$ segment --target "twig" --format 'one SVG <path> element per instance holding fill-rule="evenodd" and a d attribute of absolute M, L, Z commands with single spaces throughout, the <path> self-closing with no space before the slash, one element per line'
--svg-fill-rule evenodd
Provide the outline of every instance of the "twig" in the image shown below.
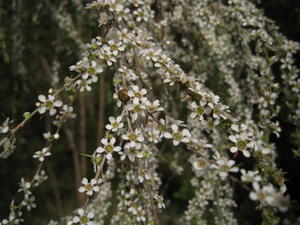
<path fill-rule="evenodd" d="M 21 122 L 12 129 L 9 134 L 0 141 L 0 146 L 2 146 L 5 142 L 8 139 L 16 133 L 19 129 L 24 127 L 24 126 L 27 122 L 30 119 L 38 112 L 38 108 L 37 108 L 32 112 Z M 59 89 L 52 95 L 55 97 L 61 93 L 64 90 L 70 86 L 66 84 L 61 88 Z M 71 80 L 73 82 L 77 80 L 77 79 L 81 77 L 81 74 L 78 74 L 76 77 Z M 3 151 L 0 155 L 0 157 L 2 156 L 4 152 Z"/>
<path fill-rule="evenodd" d="M 106 156 L 105 158 L 104 156 L 99 166 L 96 174 L 94 178 L 94 179 L 98 180 L 99 177 L 103 169 L 104 164 L 106 160 Z M 88 197 L 85 202 L 83 209 L 86 210 L 89 203 L 91 199 L 91 197 Z"/>

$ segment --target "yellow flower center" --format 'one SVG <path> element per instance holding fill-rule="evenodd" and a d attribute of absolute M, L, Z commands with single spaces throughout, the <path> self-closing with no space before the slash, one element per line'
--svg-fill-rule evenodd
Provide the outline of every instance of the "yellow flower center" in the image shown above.
<path fill-rule="evenodd" d="M 220 166 L 220 170 L 225 171 L 226 172 L 230 170 L 230 167 L 227 165 L 225 164 Z"/>
<path fill-rule="evenodd" d="M 132 133 L 128 135 L 129 140 L 131 141 L 135 141 L 137 139 L 137 135 L 134 133 Z"/>
<path fill-rule="evenodd" d="M 105 147 L 105 151 L 108 153 L 112 152 L 113 150 L 113 146 L 111 145 L 106 145 Z"/>
<path fill-rule="evenodd" d="M 174 133 L 173 135 L 173 139 L 177 141 L 181 141 L 182 139 L 182 134 L 177 132 L 178 133 Z"/>
<path fill-rule="evenodd" d="M 238 149 L 243 150 L 245 150 L 247 147 L 247 145 L 245 141 L 238 141 L 237 144 Z"/>

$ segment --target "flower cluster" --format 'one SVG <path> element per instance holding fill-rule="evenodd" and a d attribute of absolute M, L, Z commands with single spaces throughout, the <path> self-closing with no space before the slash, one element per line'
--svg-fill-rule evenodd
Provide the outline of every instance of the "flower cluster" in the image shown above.
<path fill-rule="evenodd" d="M 24 114 L 25 119 L 16 129 L 22 127 L 36 112 L 43 114 L 48 111 L 57 130 L 43 134 L 48 146 L 60 137 L 60 129 L 67 118 L 75 118 L 74 109 L 71 105 L 63 103 L 63 91 L 77 92 L 90 91 L 105 71 L 114 74 L 113 81 L 114 91 L 113 96 L 117 106 L 111 111 L 121 113 L 116 116 L 110 116 L 99 145 L 93 153 L 83 155 L 92 159 L 95 175 L 91 178 L 83 177 L 78 192 L 88 195 L 84 206 L 62 220 L 63 224 L 73 225 L 82 224 L 103 224 L 110 207 L 109 198 L 115 193 L 116 204 L 110 210 L 115 210 L 110 220 L 110 224 L 159 224 L 159 213 L 166 207 L 161 192 L 163 183 L 158 169 L 160 160 L 164 160 L 165 153 L 171 157 L 170 169 L 180 173 L 185 173 L 182 164 L 188 161 L 194 174 L 190 184 L 195 187 L 195 196 L 190 200 L 180 224 L 192 224 L 196 222 L 200 224 L 238 224 L 231 208 L 235 207 L 233 181 L 247 190 L 251 200 L 259 202 L 263 210 L 278 209 L 284 212 L 288 207 L 288 198 L 284 195 L 287 190 L 283 180 L 276 177 L 280 171 L 276 166 L 276 149 L 269 137 L 271 133 L 279 137 L 281 129 L 279 122 L 275 120 L 280 110 L 276 102 L 280 94 L 287 95 L 276 81 L 274 68 L 280 64 L 281 76 L 292 92 L 297 93 L 300 87 L 292 55 L 299 46 L 286 40 L 273 28 L 273 24 L 249 1 L 240 1 L 236 0 L 213 2 L 209 0 L 195 1 L 186 1 L 178 0 L 168 5 L 166 1 L 140 0 L 97 0 L 87 5 L 87 9 L 96 9 L 101 34 L 84 47 L 77 32 L 71 32 L 75 27 L 70 16 L 64 18 L 65 12 L 60 11 L 55 14 L 60 26 L 84 50 L 80 60 L 68 68 L 78 76 L 66 77 L 64 87 L 55 91 L 50 89 L 48 95 L 38 95 L 37 110 Z M 29 211 L 36 206 L 31 187 L 37 187 L 47 176 L 40 166 L 31 181 L 21 180 L 19 191 L 25 196 L 18 206 L 12 201 L 12 208 L 8 219 L 4 219 L 0 224 L 17 224 L 21 222 L 22 211 L 15 208 L 25 208 Z M 33 155 L 42 167 L 45 158 L 51 155 L 50 147 L 44 147 Z M 0 127 L 0 134 L 7 134 L 11 130 L 8 118 Z M 245 170 L 243 161 L 239 164 L 237 159 L 253 161 L 253 167 Z M 180 151 L 170 152 L 179 147 L 189 150 L 181 157 Z M 12 148 L 13 140 L 9 137 L 2 142 Z M 116 188 L 111 188 L 110 181 L 117 176 Z M 216 211 L 218 212 L 208 221 L 206 213 Z M 298 105 L 292 98 L 286 96 L 293 106 Z M 221 98 L 213 92 L 214 90 L 221 94 Z M 201 37 L 196 44 L 194 37 Z M 167 139 L 171 140 L 174 146 L 171 147 Z M 282 54 L 274 54 L 274 50 L 278 51 Z M 299 118 L 299 109 L 295 118 Z"/>

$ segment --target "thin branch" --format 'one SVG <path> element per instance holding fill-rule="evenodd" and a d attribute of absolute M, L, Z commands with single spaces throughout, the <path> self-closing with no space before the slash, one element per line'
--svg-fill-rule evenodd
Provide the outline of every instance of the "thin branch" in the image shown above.
<path fill-rule="evenodd" d="M 94 178 L 94 179 L 98 180 L 103 170 L 103 167 L 106 160 L 106 156 L 105 158 L 104 156 L 99 166 L 96 174 Z M 91 199 L 91 196 L 90 196 L 86 199 L 83 209 L 86 210 Z"/>
<path fill-rule="evenodd" d="M 12 129 L 11 130 L 9 134 L 0 141 L 0 146 L 2 146 L 5 142 L 7 140 L 16 133 L 19 129 L 24 127 L 24 126 L 27 122 L 29 120 L 38 112 L 38 108 L 35 109 L 35 110 L 30 113 L 27 117 Z M 68 88 L 70 84 L 65 84 L 65 85 L 56 91 L 53 95 L 55 97 L 61 93 L 63 91 Z M 81 77 L 81 74 L 79 74 L 71 80 L 71 82 L 75 82 L 77 80 Z M 0 155 L 1 158 L 4 153 L 3 154 L 3 151 Z"/>

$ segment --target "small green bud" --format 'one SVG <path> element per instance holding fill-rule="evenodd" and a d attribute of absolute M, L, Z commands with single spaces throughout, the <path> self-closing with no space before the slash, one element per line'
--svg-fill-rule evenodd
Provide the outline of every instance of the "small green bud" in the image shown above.
<path fill-rule="evenodd" d="M 24 114 L 23 112 L 23 116 L 25 119 L 29 117 L 30 115 L 30 113 L 29 112 L 25 112 Z"/>

